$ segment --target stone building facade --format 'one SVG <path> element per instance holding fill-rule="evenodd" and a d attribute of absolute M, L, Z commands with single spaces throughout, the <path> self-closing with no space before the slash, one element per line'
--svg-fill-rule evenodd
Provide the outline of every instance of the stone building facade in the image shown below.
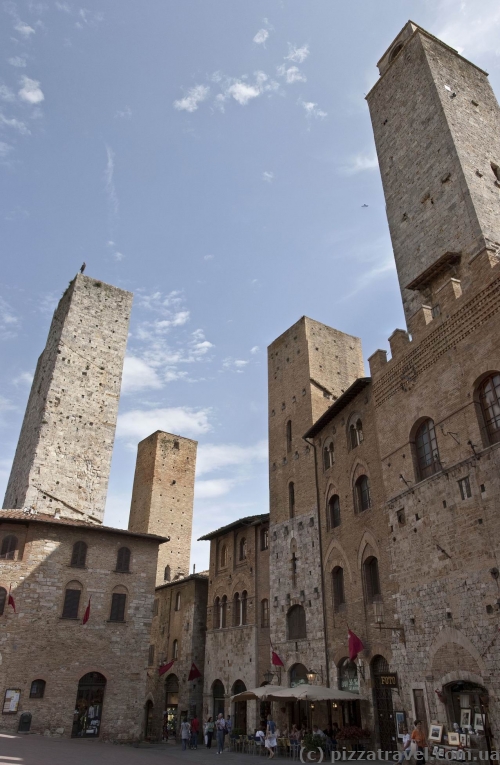
<path fill-rule="evenodd" d="M 0 512 L 0 688 L 3 709 L 1 723 L 3 730 L 17 731 L 21 713 L 31 713 L 31 731 L 47 735 L 87 737 L 127 741 L 139 739 L 143 732 L 149 636 L 151 628 L 157 551 L 161 538 L 43 514 L 29 515 L 22 511 L 4 511 Z M 8 691 L 19 691 L 19 706 L 5 714 Z M 7 599 L 11 585 L 16 611 L 8 604 Z M 85 625 L 81 622 L 90 601 L 90 617 Z"/>
<path fill-rule="evenodd" d="M 262 514 L 241 519 L 201 538 L 210 542 L 210 559 L 208 593 L 206 647 L 203 713 L 205 719 L 210 715 L 215 718 L 219 712 L 232 715 L 234 728 L 244 732 L 253 731 L 260 720 L 260 710 L 256 702 L 231 703 L 230 699 L 233 694 L 265 684 L 264 674 L 269 668 L 270 661 L 269 548 L 269 514 Z"/>
<path fill-rule="evenodd" d="M 134 480 L 129 521 L 129 530 L 162 535 L 170 539 L 160 547 L 158 556 L 157 585 L 170 581 L 180 576 L 186 576 L 189 572 L 194 494 L 194 487 L 197 445 L 196 441 L 160 431 L 157 431 L 139 443 Z"/>
<path fill-rule="evenodd" d="M 100 523 L 103 519 L 116 424 L 124 358 L 132 300 L 132 294 L 79 273 L 68 286 L 54 314 L 45 348 L 38 361 L 3 506 L 8 509 L 30 507 L 51 514 L 57 511 L 61 516 Z"/>

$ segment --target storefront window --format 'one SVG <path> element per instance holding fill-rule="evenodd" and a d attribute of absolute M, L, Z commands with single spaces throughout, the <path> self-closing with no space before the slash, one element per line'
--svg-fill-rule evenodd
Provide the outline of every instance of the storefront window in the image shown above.
<path fill-rule="evenodd" d="M 359 693 L 359 680 L 356 665 L 347 658 L 344 658 L 339 665 L 339 689 L 355 693 Z"/>

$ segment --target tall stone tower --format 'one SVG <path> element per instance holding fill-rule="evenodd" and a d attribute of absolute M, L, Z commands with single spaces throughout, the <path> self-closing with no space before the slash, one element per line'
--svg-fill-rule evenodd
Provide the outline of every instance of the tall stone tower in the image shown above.
<path fill-rule="evenodd" d="M 161 431 L 157 431 L 139 443 L 134 480 L 129 523 L 129 530 L 137 532 L 156 534 L 169 537 L 170 541 L 160 545 L 158 557 L 157 586 L 173 579 L 177 576 L 189 574 L 193 511 L 197 442 Z"/>
<path fill-rule="evenodd" d="M 270 551 L 271 637 L 287 668 L 297 662 L 305 666 L 325 667 L 325 646 L 323 630 L 323 609 L 314 450 L 301 437 L 336 399 L 358 378 L 364 376 L 361 343 L 358 339 L 303 316 L 299 321 L 272 343 L 268 350 L 270 501 Z M 287 614 L 293 605 L 300 605 L 305 609 L 307 638 L 293 643 L 288 642 Z"/>
<path fill-rule="evenodd" d="M 3 506 L 10 509 L 32 506 L 41 511 L 75 519 L 102 522 L 105 504 L 116 424 L 124 358 L 132 300 L 132 294 L 79 273 L 65 291 L 53 316 L 46 346 L 38 361 Z"/>
<path fill-rule="evenodd" d="M 408 22 L 379 62 L 380 78 L 367 97 L 371 115 L 385 196 L 389 224 L 405 311 L 410 330 L 413 317 L 424 322 L 439 311 L 439 289 L 452 276 L 466 288 L 470 277 L 470 263 L 485 249 L 500 253 L 500 111 L 486 73 L 414 23 Z"/>

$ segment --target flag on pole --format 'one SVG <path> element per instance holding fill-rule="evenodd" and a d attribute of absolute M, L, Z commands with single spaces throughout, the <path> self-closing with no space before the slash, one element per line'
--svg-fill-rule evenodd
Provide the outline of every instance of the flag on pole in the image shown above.
<path fill-rule="evenodd" d="M 364 645 L 360 638 L 353 632 L 348 628 L 348 646 L 350 661 L 354 662 L 361 651 L 364 650 Z"/>
<path fill-rule="evenodd" d="M 194 663 L 192 663 L 188 678 L 188 681 L 192 681 L 202 676 L 200 672 Z"/>
<path fill-rule="evenodd" d="M 278 654 L 274 651 L 273 646 L 271 641 L 270 640 L 271 648 L 271 654 L 272 652 L 271 661 L 272 665 L 275 666 L 284 667 L 284 664 Z"/>
<path fill-rule="evenodd" d="M 16 612 L 16 608 L 14 599 L 11 593 L 11 584 L 9 588 L 8 600 L 8 602 L 7 600 L 8 605 L 12 606 L 15 614 Z"/>
<path fill-rule="evenodd" d="M 82 624 L 84 625 L 89 621 L 90 613 L 91 599 L 91 595 L 89 598 L 88 604 L 84 613 L 83 619 L 82 620 Z"/>
<path fill-rule="evenodd" d="M 166 664 L 162 665 L 158 667 L 158 672 L 160 677 L 164 674 L 169 670 L 170 670 L 173 665 L 175 661 L 175 659 L 172 660 Z"/>

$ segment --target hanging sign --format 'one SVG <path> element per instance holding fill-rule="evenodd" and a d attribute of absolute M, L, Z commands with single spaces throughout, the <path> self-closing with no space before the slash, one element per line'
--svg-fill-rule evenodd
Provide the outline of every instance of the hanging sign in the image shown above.
<path fill-rule="evenodd" d="M 380 675 L 379 676 L 379 682 L 381 687 L 386 687 L 395 689 L 399 689 L 398 677 L 397 673 L 385 673 Z"/>

